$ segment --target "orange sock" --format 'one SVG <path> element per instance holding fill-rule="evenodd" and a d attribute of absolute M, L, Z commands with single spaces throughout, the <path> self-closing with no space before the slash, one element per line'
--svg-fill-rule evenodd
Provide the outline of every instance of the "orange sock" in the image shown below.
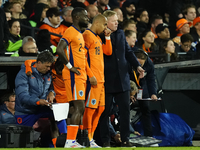
<path fill-rule="evenodd" d="M 54 146 L 54 148 L 56 148 L 56 144 L 57 138 L 53 138 L 52 141 L 52 142 Z"/>
<path fill-rule="evenodd" d="M 92 138 L 91 134 L 92 124 L 92 118 L 94 113 L 96 109 L 90 108 L 85 108 L 84 114 L 83 117 L 83 129 L 87 129 L 88 131 L 88 137 L 90 141 Z"/>
<path fill-rule="evenodd" d="M 79 126 L 77 125 L 68 125 L 67 128 L 67 140 L 75 140 L 76 138 Z"/>
<path fill-rule="evenodd" d="M 86 129 L 91 128 L 92 124 L 92 117 L 95 111 L 95 109 L 89 108 L 85 108 L 84 114 L 83 117 L 83 129 Z"/>
<path fill-rule="evenodd" d="M 99 106 L 96 110 L 93 116 L 92 123 L 92 130 L 91 128 L 92 137 L 93 139 L 93 136 L 99 121 L 99 119 L 105 108 L 105 106 Z"/>

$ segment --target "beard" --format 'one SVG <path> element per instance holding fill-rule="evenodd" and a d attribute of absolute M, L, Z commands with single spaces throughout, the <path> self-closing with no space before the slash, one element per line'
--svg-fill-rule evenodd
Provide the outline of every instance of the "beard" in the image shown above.
<path fill-rule="evenodd" d="M 88 26 L 88 22 L 79 22 L 78 24 L 80 28 L 87 28 Z"/>
<path fill-rule="evenodd" d="M 127 14 L 130 16 L 134 15 L 136 13 L 134 12 L 128 12 L 127 10 Z"/>
<path fill-rule="evenodd" d="M 109 5 L 101 2 L 100 2 L 100 5 L 102 6 L 106 6 Z"/>

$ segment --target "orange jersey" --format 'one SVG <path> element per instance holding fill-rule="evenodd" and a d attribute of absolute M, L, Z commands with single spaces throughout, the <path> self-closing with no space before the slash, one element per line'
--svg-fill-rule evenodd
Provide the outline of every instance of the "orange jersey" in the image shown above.
<path fill-rule="evenodd" d="M 86 52 L 85 48 L 85 44 L 81 31 L 80 31 L 73 26 L 70 26 L 65 32 L 62 38 L 68 45 L 67 49 L 66 49 L 65 53 L 67 57 L 67 58 L 73 67 L 77 67 L 82 68 L 78 71 L 80 71 L 81 75 L 78 75 L 74 73 L 70 72 L 70 71 L 65 65 L 62 72 L 63 76 L 63 79 L 81 79 L 86 80 L 86 55 L 85 57 Z"/>
<path fill-rule="evenodd" d="M 62 75 L 58 75 L 55 70 L 56 69 L 52 69 L 52 76 L 54 91 L 56 94 L 55 98 L 57 103 L 64 103 L 68 102 L 67 99 L 67 95 L 65 87 L 65 84 L 63 80 Z"/>
<path fill-rule="evenodd" d="M 44 24 L 40 26 L 40 29 L 47 29 L 48 31 L 62 36 L 63 35 L 65 31 L 68 27 L 65 26 L 61 24 L 60 26 L 56 28 L 52 27 L 51 26 L 47 24 Z M 60 37 L 53 35 L 51 35 L 50 40 L 51 43 L 55 46 L 57 46 L 60 40 Z"/>
<path fill-rule="evenodd" d="M 87 29 L 83 34 L 83 35 L 85 42 L 85 46 L 88 51 L 87 55 L 88 65 L 89 65 L 92 72 L 96 78 L 97 80 L 97 82 L 104 82 L 104 64 L 103 53 L 107 55 L 111 55 L 112 53 L 112 45 L 110 40 L 106 40 L 106 44 L 105 45 L 103 44 L 102 46 L 102 43 L 101 38 L 92 31 L 89 29 Z"/>

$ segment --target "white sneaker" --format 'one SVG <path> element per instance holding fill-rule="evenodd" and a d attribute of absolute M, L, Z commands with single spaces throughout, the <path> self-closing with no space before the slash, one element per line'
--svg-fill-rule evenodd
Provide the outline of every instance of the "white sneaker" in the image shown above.
<path fill-rule="evenodd" d="M 86 147 L 79 144 L 79 143 L 74 140 L 75 141 L 73 141 L 69 140 L 71 141 L 66 141 L 64 148 L 84 148 Z"/>
<path fill-rule="evenodd" d="M 90 147 L 93 148 L 103 148 L 99 146 L 98 146 L 93 139 L 90 141 Z"/>
<path fill-rule="evenodd" d="M 157 144 L 154 144 L 150 145 L 150 147 L 159 147 L 159 145 Z"/>

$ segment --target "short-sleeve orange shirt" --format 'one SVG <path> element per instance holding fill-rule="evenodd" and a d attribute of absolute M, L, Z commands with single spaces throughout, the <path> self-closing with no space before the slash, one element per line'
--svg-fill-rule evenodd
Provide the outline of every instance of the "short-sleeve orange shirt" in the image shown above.
<path fill-rule="evenodd" d="M 87 56 L 88 64 L 93 73 L 97 80 L 97 82 L 104 82 L 104 61 L 103 54 L 104 52 L 102 46 L 102 42 L 101 38 L 92 31 L 89 29 L 87 29 L 83 34 L 83 35 L 85 42 L 85 46 L 87 50 Z M 108 43 L 106 49 L 112 53 L 112 50 L 111 43 Z"/>
<path fill-rule="evenodd" d="M 70 72 L 70 70 L 65 66 L 62 73 L 63 75 L 63 79 L 71 79 L 73 75 L 73 78 L 81 79 L 86 80 L 86 61 L 85 57 L 86 58 L 85 54 L 86 54 L 85 44 L 82 33 L 76 27 L 72 26 L 70 26 L 65 32 L 62 38 L 68 45 L 68 47 L 66 47 L 65 53 L 69 61 L 73 67 L 77 67 L 82 68 L 78 71 L 80 71 L 81 75 L 73 74 L 75 73 Z"/>

